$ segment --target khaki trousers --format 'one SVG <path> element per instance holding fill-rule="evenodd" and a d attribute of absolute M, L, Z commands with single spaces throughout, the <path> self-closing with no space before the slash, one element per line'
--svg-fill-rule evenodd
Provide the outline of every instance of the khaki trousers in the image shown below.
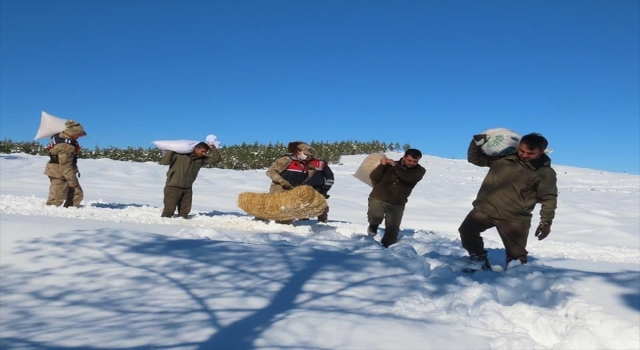
<path fill-rule="evenodd" d="M 67 180 L 58 178 L 49 177 L 50 181 L 50 185 L 48 198 L 46 202 L 47 205 L 63 206 L 66 207 L 72 206 L 79 207 L 83 199 L 83 191 L 80 185 L 74 188 L 69 187 Z"/>

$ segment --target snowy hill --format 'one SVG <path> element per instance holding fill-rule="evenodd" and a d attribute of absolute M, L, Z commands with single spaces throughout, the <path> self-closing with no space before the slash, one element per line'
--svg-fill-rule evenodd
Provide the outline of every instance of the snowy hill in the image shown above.
<path fill-rule="evenodd" d="M 386 250 L 377 243 L 381 237 L 366 238 L 366 202 L 370 187 L 351 176 L 365 156 L 346 156 L 333 168 L 337 183 L 331 191 L 329 222 L 301 221 L 289 226 L 255 221 L 236 206 L 237 195 L 243 191 L 266 192 L 270 183 L 264 171 L 202 170 L 194 186 L 193 217 L 189 220 L 160 218 L 166 167 L 151 163 L 135 163 L 106 160 L 80 160 L 81 182 L 85 192 L 84 208 L 44 207 L 49 182 L 43 172 L 47 157 L 0 154 L 0 348 L 112 349 L 123 348 L 158 349 L 626 349 L 640 349 L 640 176 L 555 165 L 560 193 L 557 215 L 550 237 L 540 242 L 530 237 L 531 263 L 504 271 L 504 250 L 495 229 L 484 234 L 494 271 L 465 275 L 458 268 L 467 256 L 458 239 L 457 228 L 469 209 L 486 171 L 463 161 L 426 156 L 420 162 L 428 170 L 423 181 L 416 187 L 407 204 L 399 243 Z M 537 226 L 537 210 L 532 224 Z"/>

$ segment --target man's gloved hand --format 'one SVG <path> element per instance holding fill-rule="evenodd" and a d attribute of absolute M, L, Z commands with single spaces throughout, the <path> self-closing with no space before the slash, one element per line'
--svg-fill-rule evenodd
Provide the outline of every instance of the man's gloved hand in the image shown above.
<path fill-rule="evenodd" d="M 542 240 L 545 238 L 550 234 L 551 228 L 549 224 L 541 222 L 538 226 L 535 232 L 535 236 L 538 237 L 538 240 Z"/>
<path fill-rule="evenodd" d="M 281 185 L 283 189 L 288 190 L 294 189 L 293 188 L 293 187 L 287 180 L 283 180 L 280 184 Z"/>
<path fill-rule="evenodd" d="M 487 139 L 486 134 L 477 134 L 473 136 L 473 140 L 476 145 L 481 146 L 487 141 Z"/>

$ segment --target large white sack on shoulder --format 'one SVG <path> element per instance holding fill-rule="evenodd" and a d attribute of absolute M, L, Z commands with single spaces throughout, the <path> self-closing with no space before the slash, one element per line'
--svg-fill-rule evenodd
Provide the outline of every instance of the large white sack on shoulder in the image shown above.
<path fill-rule="evenodd" d="M 489 156 L 498 156 L 512 154 L 516 153 L 520 142 L 521 136 L 517 133 L 509 129 L 503 128 L 494 128 L 483 131 L 483 134 L 485 134 L 487 138 L 485 142 L 481 146 L 482 151 Z"/>
<path fill-rule="evenodd" d="M 67 120 L 60 118 L 54 116 L 42 111 L 41 115 L 41 119 L 40 126 L 34 139 L 37 140 L 43 138 L 47 138 L 59 133 L 66 129 L 65 123 Z"/>
<path fill-rule="evenodd" d="M 374 153 L 367 156 L 353 175 L 355 177 L 359 180 L 365 183 L 371 187 L 373 187 L 370 177 L 371 172 L 380 164 L 380 160 L 385 156 L 381 153 Z"/>
<path fill-rule="evenodd" d="M 177 153 L 191 153 L 195 147 L 200 141 L 186 140 L 159 140 L 151 142 L 159 149 L 165 151 L 173 151 Z"/>
<path fill-rule="evenodd" d="M 220 143 L 215 135 L 208 135 L 205 140 L 206 143 L 210 145 L 214 145 L 216 149 L 220 148 L 221 143 Z"/>

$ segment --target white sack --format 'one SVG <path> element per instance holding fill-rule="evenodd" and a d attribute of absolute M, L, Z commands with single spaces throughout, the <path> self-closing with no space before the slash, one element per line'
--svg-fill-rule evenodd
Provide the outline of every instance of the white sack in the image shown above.
<path fill-rule="evenodd" d="M 41 115 L 41 119 L 40 126 L 34 139 L 35 140 L 43 138 L 48 138 L 61 132 L 66 129 L 65 123 L 67 120 L 60 118 L 54 116 L 42 111 Z"/>
<path fill-rule="evenodd" d="M 205 140 L 206 143 L 210 145 L 214 145 L 216 149 L 219 149 L 221 144 L 217 139 L 218 138 L 214 135 L 208 135 Z"/>
<path fill-rule="evenodd" d="M 159 149 L 165 151 L 173 151 L 177 153 L 192 153 L 196 145 L 202 141 L 186 140 L 159 140 L 151 142 Z M 208 135 L 205 140 L 206 144 L 213 145 L 219 149 L 220 143 L 215 135 Z"/>
<path fill-rule="evenodd" d="M 378 153 L 374 153 L 367 156 L 353 175 L 355 177 L 359 180 L 365 183 L 371 187 L 373 187 L 370 177 L 371 172 L 380 164 L 380 160 L 384 157 L 384 154 Z"/>
<path fill-rule="evenodd" d="M 177 153 L 184 153 L 184 154 L 193 152 L 194 147 L 201 141 L 185 140 L 159 140 L 151 142 L 159 149 L 165 151 L 173 151 Z"/>
<path fill-rule="evenodd" d="M 481 133 L 486 135 L 486 141 L 481 144 L 481 148 L 484 153 L 490 156 L 498 156 L 512 154 L 516 153 L 519 145 L 521 136 L 517 133 L 509 129 L 503 128 L 496 128 L 492 129 L 489 129 Z"/>

